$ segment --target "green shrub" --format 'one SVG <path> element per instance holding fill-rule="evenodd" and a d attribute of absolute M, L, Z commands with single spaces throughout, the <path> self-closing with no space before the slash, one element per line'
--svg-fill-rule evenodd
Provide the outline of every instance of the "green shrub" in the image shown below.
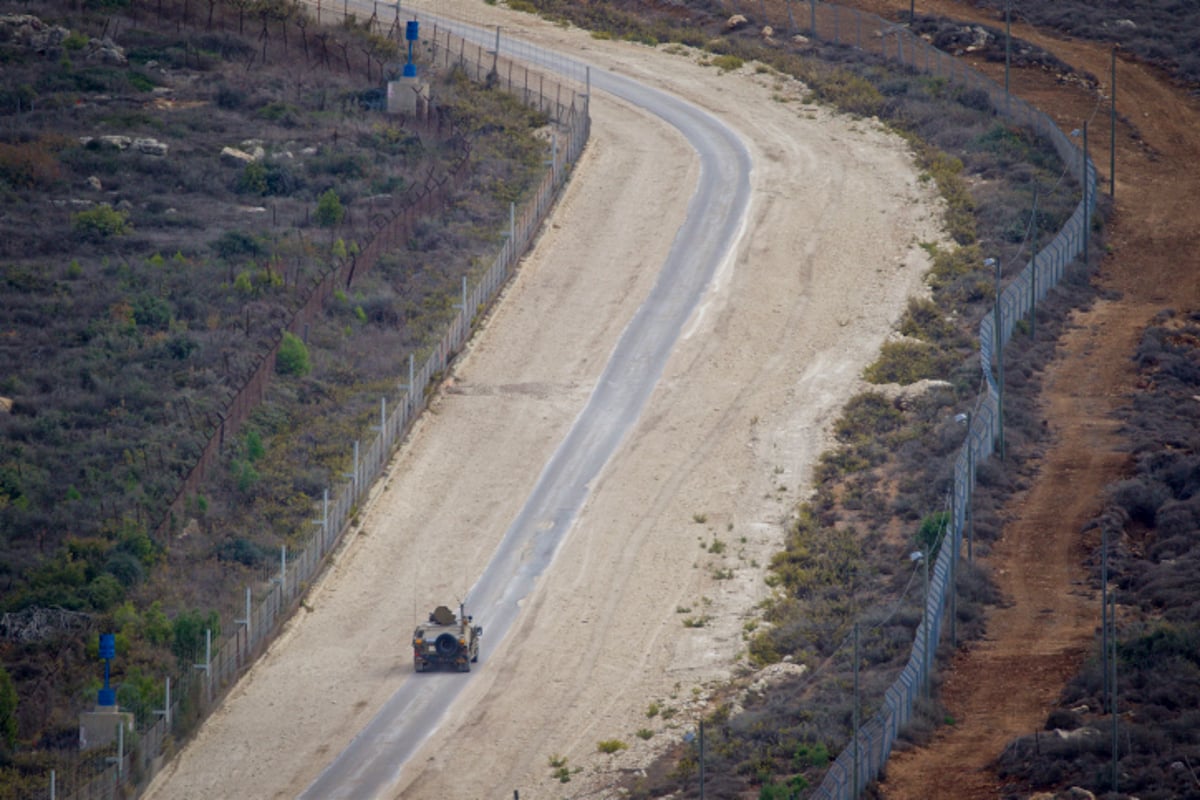
<path fill-rule="evenodd" d="M 268 103 L 258 110 L 258 116 L 265 120 L 276 123 L 284 127 L 294 127 L 298 124 L 300 113 L 294 106 L 284 102 L 277 101 Z"/>
<path fill-rule="evenodd" d="M 597 745 L 599 752 L 607 754 L 612 754 L 622 750 L 627 749 L 628 745 L 624 742 L 618 739 L 610 739 L 599 741 Z"/>
<path fill-rule="evenodd" d="M 946 249 L 933 244 L 929 249 L 934 263 L 926 280 L 934 291 L 948 287 L 961 278 L 983 268 L 983 255 L 978 245 L 971 245 Z"/>
<path fill-rule="evenodd" d="M 952 371 L 954 364 L 953 356 L 943 353 L 933 346 L 924 342 L 907 340 L 885 342 L 881 348 L 879 358 L 864 370 L 864 378 L 869 382 L 877 384 L 892 383 L 907 385 L 926 379 L 944 379 Z"/>
<path fill-rule="evenodd" d="M 777 784 L 769 780 L 763 783 L 760 789 L 759 800 L 798 800 L 801 796 L 801 792 L 809 786 L 808 781 L 801 775 L 794 775 L 783 784 Z"/>
<path fill-rule="evenodd" d="M 932 343 L 954 340 L 956 334 L 954 326 L 943 314 L 939 306 L 930 299 L 912 297 L 909 302 L 900 324 L 900 333 L 906 336 Z"/>
<path fill-rule="evenodd" d="M 722 72 L 727 72 L 741 69 L 745 63 L 739 56 L 728 54 L 714 57 L 710 63 L 715 66 Z"/>
<path fill-rule="evenodd" d="M 265 195 L 267 191 L 267 173 L 266 168 L 261 162 L 255 161 L 245 165 L 236 182 L 235 189 L 239 194 Z"/>
<path fill-rule="evenodd" d="M 787 589 L 789 596 L 801 597 L 809 595 L 823 587 L 832 585 L 848 587 L 855 581 L 861 560 L 861 550 L 853 529 L 822 526 L 812 506 L 805 504 L 800 508 L 786 540 L 786 549 L 775 554 L 771 560 L 771 569 Z"/>
<path fill-rule="evenodd" d="M 344 217 L 345 211 L 338 195 L 333 189 L 329 189 L 320 196 L 316 213 L 316 220 L 322 227 L 331 227 L 340 223 Z"/>
<path fill-rule="evenodd" d="M 900 428 L 904 421 L 903 413 L 885 396 L 877 392 L 862 392 L 850 399 L 844 407 L 842 415 L 834 424 L 834 434 L 839 442 L 848 443 L 862 442 L 871 439 L 877 439 Z"/>
<path fill-rule="evenodd" d="M 801 743 L 797 745 L 793 755 L 793 764 L 798 769 L 825 767 L 829 763 L 830 755 L 827 747 L 822 741 L 814 744 Z"/>
<path fill-rule="evenodd" d="M 308 374 L 311 370 L 311 365 L 308 349 L 302 340 L 289 332 L 284 332 L 283 337 L 276 356 L 276 372 L 280 374 L 300 377 Z"/>
<path fill-rule="evenodd" d="M 113 209 L 111 205 L 106 203 L 71 215 L 71 225 L 72 229 L 87 239 L 96 241 L 129 234 L 132 230 L 132 226 L 128 221 L 128 212 Z"/>
<path fill-rule="evenodd" d="M 231 230 L 224 233 L 209 246 L 223 259 L 229 261 L 242 257 L 253 258 L 263 256 L 267 252 L 262 244 L 250 234 L 237 230 Z"/>
<path fill-rule="evenodd" d="M 950 515 L 948 511 L 940 511 L 928 515 L 923 519 L 917 534 L 917 544 L 923 551 L 929 554 L 931 560 L 936 560 L 938 551 L 944 534 L 950 521 Z"/>
<path fill-rule="evenodd" d="M 216 610 L 204 614 L 197 610 L 181 612 L 172 623 L 172 651 L 182 661 L 187 662 L 203 656 L 206 639 L 206 630 L 211 631 L 212 641 L 218 641 L 220 632 L 220 619 Z"/>

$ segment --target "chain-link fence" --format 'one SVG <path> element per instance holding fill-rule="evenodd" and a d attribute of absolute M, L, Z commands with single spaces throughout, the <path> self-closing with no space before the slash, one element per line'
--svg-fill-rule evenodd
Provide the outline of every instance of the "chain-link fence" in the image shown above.
<path fill-rule="evenodd" d="M 392 402 L 381 397 L 377 434 L 369 443 L 353 442 L 352 468 L 343 482 L 324 491 L 308 546 L 295 554 L 282 549 L 272 578 L 245 590 L 244 612 L 227 628 L 233 630 L 222 638 L 209 632 L 191 667 L 166 679 L 162 701 L 154 708 L 121 707 L 136 716 L 136 733 L 121 731 L 117 745 L 51 774 L 48 788 L 32 797 L 110 800 L 135 796 L 174 753 L 180 741 L 191 733 L 276 635 L 347 528 L 394 451 L 422 409 L 436 379 L 465 344 L 481 311 L 494 300 L 529 246 L 588 140 L 590 128 L 588 96 L 571 83 L 502 57 L 434 25 L 424 26 L 420 40 L 425 65 L 436 68 L 461 67 L 473 80 L 486 81 L 546 115 L 555 131 L 546 175 L 528 203 L 510 208 L 510 222 L 503 246 L 490 267 L 464 280 L 456 315 L 439 341 L 422 354 L 411 353 L 397 365 L 405 378 Z M 364 269 L 393 243 L 382 228 L 353 260 Z M 323 22 L 333 23 L 331 8 L 326 3 Z"/>
<path fill-rule="evenodd" d="M 786 4 L 786 16 L 778 21 L 782 29 L 831 42 L 877 53 L 904 66 L 986 94 L 994 110 L 1016 124 L 1033 129 L 1051 141 L 1062 161 L 1084 188 L 1084 198 L 1051 243 L 1037 252 L 999 294 L 995 308 L 980 323 L 981 362 L 987 389 L 968 416 L 968 433 L 954 464 L 950 522 L 945 546 L 941 547 L 930 576 L 922 620 L 916 632 L 909 662 L 885 695 L 881 709 L 861 727 L 832 764 L 812 797 L 845 800 L 858 797 L 869 782 L 879 775 L 898 736 L 913 714 L 914 705 L 928 684 L 945 615 L 950 604 L 961 554 L 978 464 L 990 457 L 1002 435 L 1002 369 L 993 370 L 993 363 L 1011 337 L 1015 326 L 1062 278 L 1067 267 L 1082 251 L 1096 205 L 1096 168 L 1071 137 L 1061 131 L 1048 116 L 1005 91 L 1004 87 L 914 35 L 905 27 L 856 10 L 811 0 Z"/>

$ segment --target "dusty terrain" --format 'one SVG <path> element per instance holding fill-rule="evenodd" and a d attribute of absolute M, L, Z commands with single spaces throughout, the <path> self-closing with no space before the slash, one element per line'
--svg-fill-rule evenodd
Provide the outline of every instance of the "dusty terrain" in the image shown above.
<path fill-rule="evenodd" d="M 1118 57 L 1115 213 L 1107 225 L 1111 254 L 1102 261 L 1096 278 L 1105 298 L 1072 320 L 1073 327 L 1060 343 L 1060 353 L 1046 373 L 1041 408 L 1054 439 L 1039 468 L 1039 480 L 1027 495 L 1014 497 L 1007 510 L 1011 519 L 989 560 L 1008 605 L 989 614 L 987 638 L 976 647 L 960 654 L 945 671 L 944 702 L 957 724 L 942 730 L 931 747 L 900 754 L 889 762 L 885 795 L 894 798 L 994 798 L 999 784 L 990 766 L 1009 740 L 1041 728 L 1067 678 L 1076 670 L 1101 621 L 1098 593 L 1087 589 L 1083 558 L 1096 543 L 1079 532 L 1103 505 L 1102 487 L 1119 476 L 1128 463 L 1112 413 L 1136 387 L 1131 360 L 1141 331 L 1161 308 L 1190 309 L 1200 303 L 1200 280 L 1193 255 L 1200 243 L 1195 197 L 1200 189 L 1200 103 L 1153 68 Z M 1099 92 L 1060 82 L 1041 70 L 1013 72 L 1012 91 L 1048 113 L 1068 132 L 1091 118 L 1090 151 L 1108 191 L 1109 165 L 1110 46 L 1072 40 L 1016 23 L 1012 35 L 1031 41 L 1098 80 Z M 997 18 L 969 3 L 931 0 L 918 3 L 915 11 L 999 25 Z M 898 0 L 863 0 L 849 4 L 890 17 L 909 6 Z M 972 65 L 1002 82 L 1004 65 L 971 60 Z"/>
<path fill-rule="evenodd" d="M 744 235 L 687 330 L 637 427 L 597 482 L 580 518 L 508 639 L 493 648 L 436 734 L 405 768 L 394 794 L 408 798 L 534 797 L 602 796 L 614 770 L 643 764 L 652 748 L 684 733 L 709 685 L 737 670 L 743 624 L 766 591 L 762 566 L 782 542 L 782 525 L 827 440 L 825 431 L 911 294 L 920 291 L 926 256 L 916 243 L 938 238 L 937 203 L 919 183 L 905 146 L 872 121 L 843 118 L 799 102 L 799 87 L 751 70 L 722 74 L 683 55 L 609 42 L 471 2 L 461 8 L 485 22 L 528 29 L 528 37 L 668 89 L 719 115 L 745 138 L 755 160 L 753 205 Z M 652 117 L 597 93 L 593 103 L 593 141 L 540 243 L 394 462 L 363 518 L 300 614 L 148 793 L 154 798 L 291 797 L 305 788 L 404 680 L 413 679 L 408 641 L 414 623 L 434 603 L 454 603 L 476 579 L 554 449 L 582 407 L 617 337 L 646 294 L 685 209 L 698 169 L 687 143 Z M 551 775 L 550 756 L 564 757 L 572 780 L 564 785 Z M 630 748 L 613 756 L 598 754 L 597 741 L 620 738 Z M 708 619 L 703 627 L 684 627 L 686 617 Z M 645 714 L 652 701 L 669 713 Z"/>

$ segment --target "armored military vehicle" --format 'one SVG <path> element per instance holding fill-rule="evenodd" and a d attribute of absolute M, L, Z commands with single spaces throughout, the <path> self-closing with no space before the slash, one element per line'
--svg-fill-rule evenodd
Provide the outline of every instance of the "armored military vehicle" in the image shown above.
<path fill-rule="evenodd" d="M 472 624 L 473 618 L 465 614 L 461 605 L 457 616 L 447 606 L 439 606 L 429 615 L 428 622 L 417 626 L 413 636 L 414 665 L 417 673 L 445 666 L 455 666 L 459 672 L 470 672 L 470 663 L 478 661 L 480 639 L 483 628 Z"/>

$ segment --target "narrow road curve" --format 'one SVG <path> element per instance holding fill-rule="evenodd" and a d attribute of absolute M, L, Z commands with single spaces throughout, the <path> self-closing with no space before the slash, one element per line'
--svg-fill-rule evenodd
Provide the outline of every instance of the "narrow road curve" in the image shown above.
<path fill-rule="evenodd" d="M 751 157 L 739 136 L 713 116 L 682 100 L 615 74 L 596 71 L 591 86 L 651 112 L 680 131 L 698 154 L 701 166 L 699 182 L 690 201 L 685 222 L 678 231 L 649 296 L 624 331 L 586 405 L 545 467 L 523 508 L 512 523 L 486 569 L 467 596 L 466 607 L 479 618 L 488 620 L 480 663 L 512 629 L 523 600 L 549 565 L 587 499 L 591 484 L 637 421 L 682 331 L 720 266 L 729 257 L 744 227 L 750 199 Z M 306 798 L 353 798 L 381 796 L 399 777 L 402 767 L 436 728 L 447 709 L 469 683 L 458 675 L 431 675 L 405 681 L 370 723 L 301 795 Z M 476 38 L 490 35 L 477 30 Z"/>

